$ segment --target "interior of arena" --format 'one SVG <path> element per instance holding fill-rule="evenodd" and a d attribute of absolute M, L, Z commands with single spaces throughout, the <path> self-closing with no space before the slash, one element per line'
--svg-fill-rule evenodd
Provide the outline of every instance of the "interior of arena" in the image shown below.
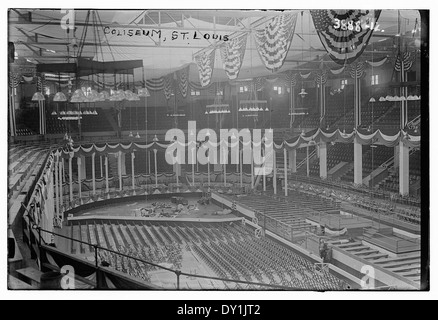
<path fill-rule="evenodd" d="M 421 81 L 428 69 L 428 11 L 421 10 L 113 10 L 9 9 L 8 20 L 8 288 L 12 290 L 75 289 L 130 290 L 292 290 L 320 291 L 359 290 L 421 290 L 423 285 L 422 232 L 429 213 L 424 192 L 429 180 L 424 153 L 429 144 L 421 146 L 422 133 L 428 130 L 428 85 Z"/>

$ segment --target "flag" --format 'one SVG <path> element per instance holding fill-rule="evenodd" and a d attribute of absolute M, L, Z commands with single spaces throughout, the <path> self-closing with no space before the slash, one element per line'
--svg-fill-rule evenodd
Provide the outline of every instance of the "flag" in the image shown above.
<path fill-rule="evenodd" d="M 220 46 L 220 51 L 223 67 L 229 79 L 233 80 L 237 78 L 243 61 L 246 47 L 247 38 L 247 34 L 240 37 L 235 38 L 227 42 Z"/>
<path fill-rule="evenodd" d="M 343 65 L 352 63 L 362 54 L 370 39 L 374 29 L 378 26 L 377 21 L 382 10 L 310 10 L 311 15 L 316 29 L 321 42 L 331 58 L 335 63 Z"/>
<path fill-rule="evenodd" d="M 190 65 L 188 65 L 188 66 L 182 69 L 177 71 L 178 87 L 182 97 L 186 98 L 187 97 L 189 78 L 189 71 Z"/>
<path fill-rule="evenodd" d="M 274 17 L 264 29 L 255 31 L 255 37 L 257 49 L 262 61 L 267 69 L 273 72 L 275 72 L 281 68 L 287 55 L 294 33 L 297 17 L 297 13 L 293 14 L 287 14 Z"/>
<path fill-rule="evenodd" d="M 402 70 L 401 65 L 402 62 L 403 64 L 403 68 L 404 72 L 408 71 L 412 66 L 416 58 L 416 56 L 415 52 L 405 52 L 398 54 L 396 59 L 394 67 L 397 72 L 398 70 L 398 72 Z"/>
<path fill-rule="evenodd" d="M 209 53 L 204 52 L 195 56 L 195 61 L 198 67 L 200 82 L 202 87 L 209 85 L 211 80 L 214 66 L 215 56 L 215 49 L 214 49 Z"/>

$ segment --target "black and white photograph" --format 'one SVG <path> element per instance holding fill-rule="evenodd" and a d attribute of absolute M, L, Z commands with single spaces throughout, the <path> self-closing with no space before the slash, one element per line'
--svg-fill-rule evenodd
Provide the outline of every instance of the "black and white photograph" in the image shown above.
<path fill-rule="evenodd" d="M 3 191 L 7 224 L 7 291 L 167 291 L 183 296 L 186 292 L 257 292 L 302 291 L 306 292 L 395 291 L 428 291 L 430 283 L 429 256 L 429 28 L 430 10 L 426 8 L 346 9 L 224 9 L 186 8 L 183 2 L 166 9 L 118 8 L 7 8 L 7 76 L 7 110 L 4 115 L 4 148 L 7 170 L 7 196 Z M 240 309 L 240 314 L 257 314 L 257 307 Z M 365 3 L 351 3 L 350 7 L 362 7 Z"/>

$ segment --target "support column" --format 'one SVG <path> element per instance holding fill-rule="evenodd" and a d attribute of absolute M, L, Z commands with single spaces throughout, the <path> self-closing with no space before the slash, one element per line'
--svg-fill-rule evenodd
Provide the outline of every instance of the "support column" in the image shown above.
<path fill-rule="evenodd" d="M 276 153 L 274 150 L 273 155 L 273 185 L 274 193 L 276 196 L 277 192 L 277 178 L 276 157 Z"/>
<path fill-rule="evenodd" d="M 326 179 L 327 177 L 327 144 L 323 142 L 321 142 L 319 149 L 320 155 L 319 159 L 320 163 L 320 176 L 322 179 Z"/>
<path fill-rule="evenodd" d="M 284 189 L 285 195 L 287 198 L 288 194 L 288 183 L 287 178 L 288 174 L 287 159 L 287 152 L 286 148 L 283 149 L 284 155 Z"/>
<path fill-rule="evenodd" d="M 120 150 L 117 155 L 118 172 L 119 180 L 119 190 L 120 192 L 123 188 L 122 173 L 122 162 L 121 157 L 122 159 L 122 153 Z"/>
<path fill-rule="evenodd" d="M 148 174 L 151 174 L 151 160 L 150 151 L 147 151 L 148 159 Z"/>
<path fill-rule="evenodd" d="M 73 182 L 72 163 L 73 153 L 70 154 L 69 163 L 69 182 L 70 198 L 70 202 L 74 201 L 73 200 Z"/>
<path fill-rule="evenodd" d="M 82 157 L 77 157 L 78 173 L 78 182 L 79 198 L 80 200 L 82 196 L 81 189 L 82 173 L 81 167 L 82 163 Z"/>
<path fill-rule="evenodd" d="M 157 151 L 158 151 L 157 149 L 153 149 L 154 153 L 154 161 L 155 177 L 155 187 L 158 187 L 158 180 L 157 163 Z"/>
<path fill-rule="evenodd" d="M 121 170 L 122 176 L 125 176 L 127 174 L 126 171 L 126 153 L 120 151 L 121 159 Z"/>
<path fill-rule="evenodd" d="M 135 157 L 135 153 L 133 151 L 131 154 L 131 170 L 132 184 L 132 188 L 134 191 L 135 187 L 135 166 L 134 168 L 135 160 L 134 162 Z"/>
<path fill-rule="evenodd" d="M 398 145 L 394 147 L 394 168 L 398 168 L 399 167 L 400 159 L 400 146 Z"/>
<path fill-rule="evenodd" d="M 239 163 L 240 169 L 240 187 L 243 188 L 243 150 L 240 150 L 239 155 L 240 159 Z"/>
<path fill-rule="evenodd" d="M 294 149 L 289 151 L 289 168 L 290 168 L 292 173 L 296 173 L 297 170 L 296 165 L 296 149 Z"/>
<path fill-rule="evenodd" d="M 362 184 L 362 145 L 357 142 L 356 138 L 355 137 L 354 144 L 354 183 L 357 184 Z"/>
<path fill-rule="evenodd" d="M 266 192 L 266 170 L 263 170 L 263 191 Z M 264 153 L 266 152 L 264 149 L 263 153 L 263 157 L 265 157 L 266 154 Z M 266 164 L 263 165 L 266 166 Z M 266 167 L 263 168 L 266 169 Z"/>
<path fill-rule="evenodd" d="M 86 165 L 85 156 L 80 156 L 81 160 L 81 164 L 80 168 L 81 172 L 81 177 L 85 180 L 87 176 L 86 175 Z"/>
<path fill-rule="evenodd" d="M 93 195 L 95 195 L 96 191 L 96 183 L 95 179 L 96 181 L 95 170 L 95 153 L 93 153 L 91 159 L 92 157 L 92 181 Z"/>
<path fill-rule="evenodd" d="M 106 189 L 106 193 L 110 192 L 109 191 L 109 187 L 108 170 L 108 155 L 109 154 L 105 155 L 105 173 Z"/>
<path fill-rule="evenodd" d="M 402 140 L 399 147 L 400 151 L 400 154 L 399 159 L 400 157 L 399 166 L 399 191 L 401 195 L 408 195 L 409 193 L 409 147 L 404 144 Z"/>
<path fill-rule="evenodd" d="M 254 187 L 254 163 L 253 154 L 251 151 L 251 189 L 255 188 Z"/>
<path fill-rule="evenodd" d="M 210 175 L 210 161 L 208 158 L 207 166 L 208 182 L 208 186 L 210 187 L 211 180 Z"/>
<path fill-rule="evenodd" d="M 102 155 L 100 155 L 100 178 L 103 178 L 103 166 Z"/>

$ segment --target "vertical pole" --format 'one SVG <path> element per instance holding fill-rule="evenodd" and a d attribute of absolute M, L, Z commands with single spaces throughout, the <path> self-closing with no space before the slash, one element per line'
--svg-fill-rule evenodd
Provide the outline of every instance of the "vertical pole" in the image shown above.
<path fill-rule="evenodd" d="M 265 170 L 266 168 L 266 164 L 263 164 L 264 168 L 263 172 L 262 170 L 263 178 L 262 176 L 263 180 L 263 191 L 266 192 L 266 170 Z M 264 149 L 263 151 L 263 157 L 267 156 L 266 155 L 266 151 Z"/>
<path fill-rule="evenodd" d="M 251 151 L 251 189 L 255 188 L 254 187 L 254 163 L 253 154 Z"/>
<path fill-rule="evenodd" d="M 227 181 L 226 174 L 227 174 L 226 167 L 227 159 L 225 157 L 225 152 L 226 152 L 224 149 L 223 168 L 224 166 L 224 186 L 225 186 Z"/>
<path fill-rule="evenodd" d="M 105 157 L 105 171 L 106 187 L 106 193 L 110 192 L 109 191 L 109 186 L 108 169 L 108 154 L 106 154 Z"/>
<path fill-rule="evenodd" d="M 157 151 L 158 151 L 157 149 L 153 149 L 154 153 L 154 161 L 155 177 L 155 186 L 158 187 L 158 180 L 157 163 Z"/>
<path fill-rule="evenodd" d="M 151 174 L 151 160 L 150 151 L 147 151 L 148 155 L 148 174 Z"/>
<path fill-rule="evenodd" d="M 122 152 L 120 151 L 119 150 L 117 160 L 118 167 L 119 185 L 119 191 L 121 191 L 123 187 L 122 174 Z"/>
<path fill-rule="evenodd" d="M 357 142 L 356 137 L 354 140 L 354 183 L 357 184 L 362 184 L 362 145 Z"/>
<path fill-rule="evenodd" d="M 288 174 L 287 157 L 287 149 L 285 148 L 283 149 L 284 155 L 284 189 L 285 195 L 287 198 L 288 194 Z"/>
<path fill-rule="evenodd" d="M 240 150 L 240 154 L 239 152 L 240 158 L 240 187 L 243 188 L 243 150 Z"/>
<path fill-rule="evenodd" d="M 322 142 L 321 141 L 319 151 L 320 149 L 320 176 L 322 179 L 326 179 L 327 177 L 327 144 L 324 142 Z"/>
<path fill-rule="evenodd" d="M 78 186 L 79 194 L 79 198 L 80 200 L 82 196 L 81 189 L 81 185 L 82 177 L 81 172 L 82 174 L 81 169 L 81 164 L 82 160 L 80 156 L 78 158 L 77 156 L 78 173 Z"/>
<path fill-rule="evenodd" d="M 195 184 L 195 165 L 193 161 L 192 162 L 192 183 L 194 187 Z M 192 151 L 192 158 L 194 161 L 195 157 L 195 149 L 190 150 Z"/>
<path fill-rule="evenodd" d="M 276 153 L 274 150 L 273 155 L 273 167 L 274 165 L 273 172 L 273 185 L 274 193 L 276 196 L 277 192 L 277 176 L 276 159 Z"/>
<path fill-rule="evenodd" d="M 210 175 L 210 159 L 208 159 L 207 162 L 207 166 L 208 182 L 208 186 L 210 187 L 211 180 Z"/>
<path fill-rule="evenodd" d="M 131 154 L 131 168 L 132 184 L 132 188 L 134 191 L 135 187 L 135 160 L 134 162 L 135 157 L 135 153 L 133 151 Z"/>
<path fill-rule="evenodd" d="M 70 202 L 73 202 L 73 182 L 72 165 L 72 161 L 73 153 L 71 153 L 69 159 L 69 182 L 70 198 Z"/>
<path fill-rule="evenodd" d="M 103 178 L 103 166 L 102 155 L 100 155 L 100 178 Z"/>
<path fill-rule="evenodd" d="M 96 183 L 95 166 L 95 153 L 93 153 L 92 156 L 92 179 L 93 195 L 97 194 L 96 193 Z"/>

